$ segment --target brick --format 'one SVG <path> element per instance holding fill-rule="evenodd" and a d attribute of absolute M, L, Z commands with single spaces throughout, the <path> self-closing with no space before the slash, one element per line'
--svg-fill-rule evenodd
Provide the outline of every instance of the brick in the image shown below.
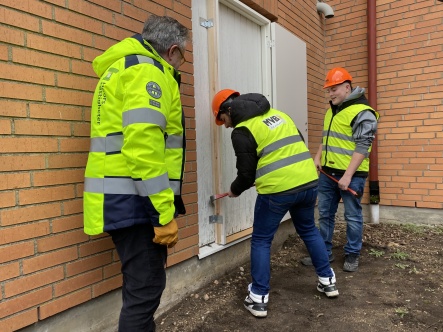
<path fill-rule="evenodd" d="M 34 186 L 38 187 L 41 186 L 45 186 L 61 184 L 76 183 L 84 181 L 84 169 L 76 169 L 74 170 L 52 170 L 40 172 L 35 172 L 33 182 L 34 180 Z"/>
<path fill-rule="evenodd" d="M 18 135 L 46 136 L 71 136 L 71 129 L 70 124 L 66 122 L 56 121 L 29 120 L 28 120 L 15 120 L 15 134 Z"/>
<path fill-rule="evenodd" d="M 52 231 L 53 233 L 57 233 L 75 229 L 82 228 L 83 226 L 83 215 L 75 215 L 71 216 L 64 217 L 58 218 L 56 218 L 52 220 Z"/>
<path fill-rule="evenodd" d="M 23 242 L 18 244 L 14 244 L 5 246 L 0 246 L 0 264 L 3 263 L 12 261 L 25 257 L 30 256 L 34 254 L 34 245 L 33 241 L 29 241 L 27 242 Z"/>
<path fill-rule="evenodd" d="M 76 28 L 72 28 L 52 21 L 46 21 L 44 20 L 41 22 L 42 28 L 41 34 L 59 38 L 64 40 L 82 45 L 89 46 L 89 47 L 93 46 L 93 35 L 90 33 Z"/>
<path fill-rule="evenodd" d="M 66 89 L 56 88 L 46 88 L 45 91 L 46 97 L 46 101 L 50 103 L 58 103 L 68 105 L 90 106 L 92 100 L 93 94 L 89 92 L 74 91 Z"/>
<path fill-rule="evenodd" d="M 36 240 L 37 246 L 38 253 L 45 252 L 78 244 L 86 241 L 90 238 L 85 234 L 84 234 L 83 230 L 75 230 L 69 232 L 57 234 L 52 236 L 39 239 Z"/>
<path fill-rule="evenodd" d="M 97 78 L 97 76 L 93 70 L 93 69 L 90 62 L 76 60 L 74 59 L 72 60 L 71 61 L 71 65 L 72 73 L 76 74 L 83 75 L 95 78 Z M 113 44 L 114 44 L 114 42 L 110 42 L 108 46 L 102 50 L 106 49 Z M 88 105 L 85 106 L 90 106 L 90 104 L 92 100 L 92 94 Z"/>
<path fill-rule="evenodd" d="M 78 153 L 69 153 L 67 154 L 66 154 L 49 155 L 47 159 L 48 161 L 48 168 L 64 168 L 81 167 L 85 167 L 86 165 L 88 155 L 85 153 L 80 154 Z"/>
<path fill-rule="evenodd" d="M 11 82 L 0 82 L 0 97 L 5 98 L 15 99 L 30 100 L 37 100 L 41 101 L 43 98 L 42 87 L 28 84 Z"/>
<path fill-rule="evenodd" d="M 91 299 L 91 289 L 87 288 L 60 298 L 54 300 L 48 303 L 41 305 L 39 309 L 39 319 L 42 320 L 54 315 L 58 313 L 73 307 L 85 302 Z"/>
<path fill-rule="evenodd" d="M 54 73 L 47 70 L 43 70 L 38 68 L 15 64 L 9 63 L 0 63 L 0 69 L 4 78 L 10 80 L 38 84 L 54 86 L 55 82 L 55 78 Z"/>
<path fill-rule="evenodd" d="M 27 33 L 27 47 L 32 49 L 54 54 L 65 56 L 70 58 L 74 58 L 81 59 L 81 50 L 80 46 L 67 42 L 58 40 L 53 38 L 42 35 Z"/>
<path fill-rule="evenodd" d="M 25 259 L 22 262 L 22 268 L 23 274 L 27 274 L 31 273 L 59 265 L 78 259 L 77 248 L 75 247 L 71 247 L 65 249 L 57 250 L 53 252 L 42 254 L 36 256 L 31 258 Z"/>
<path fill-rule="evenodd" d="M 53 186 L 46 188 L 28 189 L 24 189 L 19 191 L 19 205 L 26 205 L 38 203 L 51 202 L 64 200 L 73 198 L 75 197 L 74 186 L 72 185 L 68 185 L 64 186 Z"/>
<path fill-rule="evenodd" d="M 96 283 L 102 280 L 102 271 L 103 270 L 99 269 L 82 274 L 62 281 L 54 285 L 54 296 L 59 297 Z"/>
<path fill-rule="evenodd" d="M 57 73 L 57 86 L 59 87 L 71 89 L 90 91 L 94 91 L 95 87 L 97 83 L 97 78 L 92 78 L 76 75 L 71 74 Z M 88 106 L 91 102 L 90 100 Z"/>
<path fill-rule="evenodd" d="M 38 104 L 30 103 L 29 106 L 30 114 L 30 118 L 54 119 L 63 120 L 83 120 L 82 113 L 82 108 L 79 106 L 52 105 L 50 104 Z"/>
<path fill-rule="evenodd" d="M 0 25 L 0 42 L 3 42 L 9 44 L 13 44 L 23 46 L 24 44 L 25 37 L 24 36 L 24 32 L 22 31 L 15 30 L 5 27 L 7 26 L 2 25 L 1 27 Z"/>
<path fill-rule="evenodd" d="M 5 317 L 25 310 L 43 303 L 52 299 L 52 287 L 46 287 L 39 290 L 8 300 L 0 302 L 0 319 Z"/>
<path fill-rule="evenodd" d="M 8 120 L 4 120 L 0 119 L 0 135 L 10 135 L 12 132 L 11 126 L 12 124 L 11 120 L 7 119 Z"/>
<path fill-rule="evenodd" d="M 17 9 L 26 13 L 35 15 L 50 19 L 52 18 L 51 6 L 45 3 L 41 2 L 36 2 L 32 0 L 23 0 L 18 2 L 14 0 L 2 0 L 2 5 Z"/>
<path fill-rule="evenodd" d="M 80 257 L 84 257 L 89 256 L 105 251 L 114 249 L 114 245 L 112 241 L 111 237 L 107 236 L 107 237 L 101 239 L 95 240 L 93 240 L 85 244 L 80 245 L 79 247 L 79 251 Z"/>
<path fill-rule="evenodd" d="M 112 252 L 106 252 L 101 254 L 90 257 L 73 262 L 66 265 L 66 276 L 69 277 L 91 270 L 99 268 L 109 264 L 112 262 Z"/>
<path fill-rule="evenodd" d="M 53 138 L 23 138 L 19 137 L 15 138 L 5 137 L 0 137 L 0 153 L 12 153 L 25 152 L 29 153 L 34 152 L 57 152 L 58 148 L 57 140 Z"/>
<path fill-rule="evenodd" d="M 106 21 L 104 22 L 112 23 L 112 12 L 121 13 L 122 9 L 122 2 L 119 0 L 91 0 L 89 1 L 96 4 L 99 6 L 95 6 L 87 3 L 88 2 L 77 1 L 72 4 L 69 4 L 69 9 L 74 10 L 80 13 L 87 15 L 93 15 L 99 20 Z"/>
<path fill-rule="evenodd" d="M 98 20 L 105 17 L 112 20 L 112 13 L 109 15 L 103 15 L 103 13 L 98 7 L 98 11 L 90 12 L 90 15 L 98 15 L 97 20 L 77 13 L 71 10 L 55 7 L 54 10 L 54 19 L 58 22 L 84 30 L 100 35 L 102 32 L 102 24 Z M 74 8 L 79 8 L 82 6 L 92 6 L 85 3 L 74 5 Z"/>
<path fill-rule="evenodd" d="M 6 117 L 26 117 L 27 115 L 26 107 L 27 107 L 25 102 L 15 101 L 11 101 L 3 99 L 0 99 L 0 107 L 2 111 L 2 115 Z"/>
<path fill-rule="evenodd" d="M 140 9 L 129 4 L 124 4 L 122 5 L 123 9 L 123 15 L 134 19 L 140 22 L 144 22 L 147 18 L 148 16 L 146 12 L 140 10 Z"/>
<path fill-rule="evenodd" d="M 0 171 L 13 171 L 17 172 L 17 171 L 41 169 L 45 169 L 45 160 L 44 156 L 40 155 L 12 155 L 4 156 L 0 155 Z M 12 175 L 10 174 L 4 174 L 2 176 Z M 24 177 L 24 173 L 19 175 Z M 1 188 L 2 183 L 0 187 Z"/>
<path fill-rule="evenodd" d="M 61 212 L 60 205 L 59 203 L 52 203 L 50 204 L 46 204 L 23 207 L 11 209 L 4 209 L 0 210 L 0 214 L 1 226 L 13 225 L 26 222 L 35 221 L 60 216 Z"/>
<path fill-rule="evenodd" d="M 7 61 L 9 57 L 8 52 L 8 46 L 4 45 L 0 45 L 0 60 Z"/>
<path fill-rule="evenodd" d="M 60 151 L 63 152 L 89 152 L 90 144 L 90 139 L 88 138 L 76 138 L 78 139 L 71 138 L 67 138 L 65 139 L 60 139 Z"/>
<path fill-rule="evenodd" d="M 182 239 L 186 238 L 191 236 L 198 235 L 198 229 L 199 229 L 198 225 L 194 225 L 189 227 L 188 227 L 179 230 L 179 238 Z"/>
<path fill-rule="evenodd" d="M 9 227 L 0 227 L 0 245 L 2 245 L 10 243 L 19 242 L 24 240 L 31 239 L 43 236 L 49 234 L 50 230 L 49 229 L 49 222 L 37 222 L 24 225 Z"/>
<path fill-rule="evenodd" d="M 0 330 L 5 332 L 16 331 L 37 322 L 38 321 L 37 308 L 35 308 L 30 310 L 22 312 L 18 314 L 0 321 Z"/>
<path fill-rule="evenodd" d="M 75 214 L 83 212 L 83 200 L 81 199 L 74 199 L 76 200 L 72 200 L 63 202 L 63 208 L 64 212 L 66 215 Z"/>
<path fill-rule="evenodd" d="M 93 285 L 92 290 L 93 294 L 93 298 L 97 297 L 113 290 L 121 287 L 122 285 L 122 277 L 123 276 L 120 275 L 107 279 L 97 284 Z"/>
<path fill-rule="evenodd" d="M 20 63 L 37 67 L 46 68 L 61 71 L 69 71 L 69 59 L 58 56 L 32 50 L 28 49 L 17 48 L 13 48 L 12 56 L 15 63 Z"/>
<path fill-rule="evenodd" d="M 63 267 L 58 267 L 51 269 L 47 270 L 23 277 L 4 283 L 4 292 L 6 298 L 14 296 L 43 286 L 48 285 L 56 281 L 63 279 L 64 276 Z"/>
<path fill-rule="evenodd" d="M 38 31 L 39 29 L 39 19 L 28 14 L 19 12 L 18 11 L 5 8 L 0 8 L 0 22 L 8 25 L 13 26 L 27 30 Z"/>
<path fill-rule="evenodd" d="M 15 192 L 11 191 L 8 191 L 4 192 L 0 192 L 0 208 L 4 208 L 8 207 L 15 206 L 16 202 L 15 201 Z"/>
<path fill-rule="evenodd" d="M 73 135 L 77 137 L 80 136 L 90 137 L 90 124 L 88 123 L 80 123 L 76 124 L 73 124 Z"/>
<path fill-rule="evenodd" d="M 18 262 L 12 262 L 14 263 L 6 264 L 2 264 L 0 267 L 0 282 L 5 280 L 14 278 L 20 275 L 20 267 Z"/>
<path fill-rule="evenodd" d="M 116 262 L 116 263 L 111 264 L 104 267 L 103 270 L 103 274 L 105 279 L 116 275 L 121 273 L 121 264 L 120 262 Z"/>
<path fill-rule="evenodd" d="M 167 267 L 169 267 L 198 255 L 198 247 L 194 246 L 178 252 L 168 256 L 167 265 Z"/>

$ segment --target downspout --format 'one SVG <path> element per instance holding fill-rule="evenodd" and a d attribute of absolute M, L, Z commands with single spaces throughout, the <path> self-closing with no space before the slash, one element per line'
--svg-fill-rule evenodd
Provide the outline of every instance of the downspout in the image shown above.
<path fill-rule="evenodd" d="M 377 110 L 377 80 L 376 43 L 376 1 L 372 0 L 367 0 L 367 17 L 368 27 L 367 25 L 368 35 L 368 86 L 369 90 L 368 95 L 369 103 L 371 107 Z M 370 155 L 369 183 L 370 205 L 370 219 L 372 223 L 379 223 L 379 207 L 380 197 L 378 175 L 378 151 L 377 134 L 372 144 L 372 149 Z"/>

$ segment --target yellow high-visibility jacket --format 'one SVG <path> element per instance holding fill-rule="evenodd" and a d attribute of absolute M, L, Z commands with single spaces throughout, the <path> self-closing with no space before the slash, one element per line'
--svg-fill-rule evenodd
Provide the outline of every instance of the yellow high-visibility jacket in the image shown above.
<path fill-rule="evenodd" d="M 256 191 L 260 194 L 273 194 L 296 188 L 314 181 L 318 179 L 318 175 L 312 158 L 310 153 L 291 118 L 286 114 L 282 112 L 271 108 L 269 111 L 261 115 L 253 117 L 236 125 L 236 129 L 243 126 L 249 129 L 257 144 L 257 150 L 258 161 L 255 180 Z"/>
<path fill-rule="evenodd" d="M 324 123 L 322 143 L 322 154 L 321 163 L 325 166 L 345 171 L 349 165 L 353 155 L 356 145 L 353 139 L 353 135 L 351 123 L 354 118 L 362 111 L 371 110 L 378 121 L 380 115 L 369 106 L 364 104 L 355 104 L 347 107 L 334 115 L 331 108 L 327 111 L 324 119 Z M 356 172 L 369 172 L 369 154 L 372 147 L 370 147 L 368 151 L 368 155 L 359 166 Z"/>
<path fill-rule="evenodd" d="M 94 94 L 91 112 L 91 144 L 85 173 L 84 196 L 84 232 L 91 235 L 139 224 L 148 223 L 158 226 L 167 224 L 179 213 L 185 213 L 181 195 L 181 190 L 185 158 L 185 143 L 184 116 L 179 93 L 180 74 L 170 65 L 138 34 L 114 45 L 93 61 L 94 70 L 100 78 Z"/>

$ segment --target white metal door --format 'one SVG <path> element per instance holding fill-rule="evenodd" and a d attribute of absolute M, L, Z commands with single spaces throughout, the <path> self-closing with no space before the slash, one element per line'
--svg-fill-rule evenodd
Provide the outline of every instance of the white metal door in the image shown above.
<path fill-rule="evenodd" d="M 215 241 L 214 225 L 209 223 L 209 218 L 215 211 L 209 199 L 210 195 L 214 193 L 213 177 L 214 163 L 212 156 L 211 144 L 213 140 L 210 121 L 214 121 L 211 111 L 208 86 L 211 84 L 208 73 L 214 66 L 218 66 L 218 85 L 220 89 L 231 88 L 243 93 L 255 92 L 262 93 L 270 98 L 271 94 L 270 69 L 270 49 L 266 46 L 270 36 L 270 22 L 248 8 L 237 0 L 217 2 L 218 17 L 212 18 L 214 23 L 218 25 L 218 41 L 217 48 L 219 63 L 209 63 L 208 56 L 209 49 L 207 36 L 208 30 L 199 23 L 211 18 L 207 17 L 208 1 L 194 0 L 192 4 L 193 12 L 193 37 L 195 84 L 197 147 L 199 223 L 199 245 L 204 246 Z M 252 188 L 237 198 L 223 198 L 218 202 L 223 219 L 225 235 L 229 236 L 252 227 L 254 205 L 256 194 L 255 188 Z M 215 130 L 219 130 L 220 140 L 218 148 L 221 188 L 223 192 L 228 191 L 236 175 L 235 158 L 230 136 L 232 130 L 220 127 Z"/>

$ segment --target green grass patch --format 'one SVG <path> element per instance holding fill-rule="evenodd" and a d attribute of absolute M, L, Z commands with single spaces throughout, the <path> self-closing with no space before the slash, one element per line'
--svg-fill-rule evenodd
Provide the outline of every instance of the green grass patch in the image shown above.
<path fill-rule="evenodd" d="M 391 254 L 391 258 L 398 260 L 405 260 L 409 258 L 409 255 L 406 253 L 399 250 L 397 250 L 397 251 Z"/>
<path fill-rule="evenodd" d="M 369 252 L 369 256 L 370 255 L 377 257 L 380 257 L 384 255 L 385 253 L 384 251 L 380 250 L 378 250 L 371 248 Z"/>

